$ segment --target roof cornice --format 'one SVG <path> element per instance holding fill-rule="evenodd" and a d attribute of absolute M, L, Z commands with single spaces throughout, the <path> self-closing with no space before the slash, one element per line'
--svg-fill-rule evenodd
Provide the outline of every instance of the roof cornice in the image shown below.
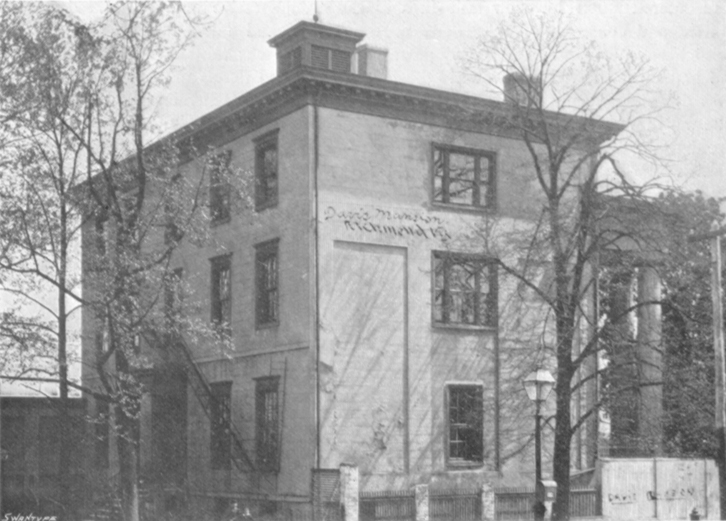
<path fill-rule="evenodd" d="M 193 144 L 200 151 L 206 146 L 219 146 L 306 105 L 313 104 L 318 106 L 442 126 L 518 139 L 522 137 L 522 130 L 513 126 L 513 106 L 509 103 L 371 77 L 307 67 L 301 67 L 265 83 L 212 111 L 167 136 L 159 142 L 177 142 L 185 151 Z M 592 136 L 591 142 L 599 144 L 621 132 L 625 127 L 619 124 L 550 112 L 542 114 L 548 122 L 565 129 L 575 127 Z"/>

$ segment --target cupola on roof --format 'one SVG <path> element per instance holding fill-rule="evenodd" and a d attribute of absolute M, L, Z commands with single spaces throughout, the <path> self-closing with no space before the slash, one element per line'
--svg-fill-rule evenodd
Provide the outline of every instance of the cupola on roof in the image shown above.
<path fill-rule="evenodd" d="M 352 58 L 356 48 L 356 44 L 364 38 L 365 34 L 353 31 L 306 21 L 301 21 L 268 41 L 271 46 L 277 48 L 277 75 L 280 76 L 301 66 L 306 66 L 348 73 L 352 72 Z"/>

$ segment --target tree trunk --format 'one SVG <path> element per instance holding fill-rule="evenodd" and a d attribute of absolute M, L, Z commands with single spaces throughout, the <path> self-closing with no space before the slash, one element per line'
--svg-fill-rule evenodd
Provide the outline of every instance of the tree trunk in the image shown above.
<path fill-rule="evenodd" d="M 65 306 L 61 304 L 59 323 L 59 343 L 58 347 L 60 400 L 59 401 L 59 434 L 60 439 L 59 448 L 59 467 L 57 477 L 60 500 L 63 505 L 63 511 L 60 516 L 61 520 L 70 520 L 75 519 L 74 512 L 75 503 L 72 490 L 71 481 L 73 477 L 71 473 L 71 462 L 70 453 L 72 444 L 81 442 L 74 438 L 75 431 L 72 424 L 72 419 L 69 412 L 68 381 L 67 383 L 68 373 L 66 347 L 67 343 L 66 334 Z M 59 300 L 64 301 L 65 295 L 61 291 Z"/>
<path fill-rule="evenodd" d="M 123 382 L 121 386 L 122 403 L 117 403 L 115 407 L 118 430 L 116 435 L 119 464 L 119 489 L 121 497 L 123 521 L 140 521 L 139 482 L 140 400 L 136 390 L 129 387 L 129 382 Z M 116 350 L 116 366 L 117 372 L 125 377 L 130 376 L 130 367 L 127 359 L 122 350 Z"/>
<path fill-rule="evenodd" d="M 58 354 L 60 410 L 59 417 L 60 435 L 59 451 L 58 488 L 60 495 L 60 500 L 63 505 L 63 511 L 60 516 L 62 520 L 75 520 L 75 498 L 73 494 L 70 451 L 73 444 L 80 442 L 76 440 L 69 409 L 67 343 L 67 317 L 66 296 L 68 241 L 67 235 L 68 221 L 62 182 L 61 187 L 60 248 L 58 280 Z"/>
<path fill-rule="evenodd" d="M 558 240 L 553 244 L 556 253 L 554 260 L 556 280 L 557 298 L 555 305 L 556 325 L 556 347 L 557 373 L 555 390 L 556 396 L 555 434 L 553 460 L 553 477 L 557 485 L 557 497 L 554 507 L 553 518 L 558 521 L 569 520 L 570 465 L 572 432 L 571 427 L 571 410 L 573 366 L 572 353 L 574 338 L 574 310 L 571 306 L 570 287 L 571 282 L 568 276 L 567 265 L 567 258 L 558 251 L 559 240 L 557 220 L 553 219 L 554 237 Z M 556 211 L 557 205 L 551 204 Z"/>
<path fill-rule="evenodd" d="M 557 485 L 557 497 L 554 507 L 553 518 L 558 521 L 563 521 L 569 519 L 570 462 L 570 445 L 571 437 L 570 433 L 571 417 L 570 411 L 571 403 L 570 380 L 562 369 L 558 368 L 556 391 L 556 417 L 553 462 L 553 477 Z"/>
<path fill-rule="evenodd" d="M 140 521 L 139 483 L 138 460 L 139 456 L 138 451 L 138 419 L 130 417 L 121 405 L 116 405 L 116 415 L 119 426 L 117 441 L 119 464 L 119 489 L 121 500 L 122 515 L 124 521 Z"/>

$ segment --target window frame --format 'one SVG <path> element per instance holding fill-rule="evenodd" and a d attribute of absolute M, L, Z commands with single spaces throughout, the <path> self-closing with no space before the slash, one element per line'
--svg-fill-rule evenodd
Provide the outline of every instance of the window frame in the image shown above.
<path fill-rule="evenodd" d="M 231 430 L 232 392 L 232 381 L 221 381 L 210 384 L 211 399 L 210 422 L 210 466 L 212 470 L 230 470 L 232 465 L 232 434 Z M 224 422 L 227 425 L 225 429 Z"/>
<path fill-rule="evenodd" d="M 164 245 L 176 245 L 183 239 L 184 235 L 183 231 L 173 219 L 173 211 L 171 202 L 167 200 L 164 205 L 164 209 L 166 217 L 166 221 L 164 229 Z M 170 183 L 174 188 L 178 187 L 182 180 L 182 176 L 179 172 L 172 176 Z"/>
<path fill-rule="evenodd" d="M 499 320 L 498 297 L 498 267 L 496 259 L 486 255 L 433 250 L 431 257 L 431 317 L 433 326 L 439 328 L 446 328 L 476 330 L 496 330 Z M 476 294 L 474 315 L 476 319 L 475 323 L 459 322 L 452 322 L 450 318 L 445 315 L 451 311 L 447 311 L 446 301 L 450 293 L 449 286 L 450 273 L 446 268 L 450 269 L 452 263 L 460 264 L 464 263 L 479 264 L 479 276 L 475 281 L 475 294 Z M 481 300 L 481 274 L 485 274 L 488 279 L 489 290 L 486 294 L 487 312 L 487 320 L 479 323 Z M 441 259 L 444 264 L 443 269 L 444 287 L 440 290 L 437 286 L 437 259 Z M 442 301 L 441 319 L 437 319 L 437 296 L 438 290 L 443 292 Z"/>
<path fill-rule="evenodd" d="M 268 376 L 255 379 L 255 452 L 257 465 L 260 470 L 271 472 L 279 472 L 280 452 L 280 438 L 281 434 L 280 425 L 280 409 L 279 376 Z M 272 404 L 267 400 L 269 394 L 274 395 L 272 415 L 266 406 Z"/>
<path fill-rule="evenodd" d="M 495 212 L 497 208 L 497 196 L 496 192 L 497 184 L 497 153 L 493 151 L 452 145 L 440 143 L 432 143 L 431 150 L 431 201 L 433 205 L 454 210 L 485 212 Z M 472 198 L 477 200 L 469 204 L 450 202 L 449 183 L 450 185 L 449 158 L 451 153 L 473 156 L 475 160 L 475 168 L 474 191 Z M 436 193 L 437 165 L 436 158 L 437 150 L 445 154 L 442 167 L 445 171 L 442 180 L 442 200 L 436 200 Z M 481 160 L 482 156 L 488 160 L 488 169 L 485 180 L 482 176 Z M 481 198 L 481 189 L 483 185 L 487 188 L 485 197 Z"/>
<path fill-rule="evenodd" d="M 94 220 L 94 245 L 95 251 L 99 258 L 104 258 L 108 252 L 108 228 L 109 220 L 107 214 L 103 213 L 96 216 Z"/>
<path fill-rule="evenodd" d="M 253 142 L 255 146 L 254 154 L 255 160 L 255 210 L 259 212 L 265 209 L 277 206 L 279 199 L 279 184 L 280 180 L 279 169 L 279 129 L 274 129 L 254 139 Z M 267 175 L 265 167 L 264 154 L 269 149 L 275 149 L 275 159 L 274 186 L 272 189 L 268 186 L 271 176 Z"/>
<path fill-rule="evenodd" d="M 184 270 L 181 266 L 166 272 L 164 279 L 164 290 L 163 313 L 166 330 L 167 345 L 177 339 L 177 330 L 178 323 L 183 313 L 183 298 L 182 285 L 184 274 Z"/>
<path fill-rule="evenodd" d="M 178 267 L 170 270 L 165 274 L 164 281 L 164 314 L 165 318 L 170 324 L 172 319 L 177 318 L 181 315 L 182 311 L 183 295 L 181 285 L 183 281 L 184 271 L 184 267 Z"/>
<path fill-rule="evenodd" d="M 277 326 L 280 322 L 280 263 L 279 238 L 275 238 L 255 245 L 255 324 L 257 329 L 263 329 Z M 264 277 L 268 272 L 263 273 L 262 269 L 266 260 L 271 257 L 274 258 L 274 288 L 262 284 L 270 277 Z M 264 308 L 263 307 L 263 296 L 264 298 Z"/>
<path fill-rule="evenodd" d="M 96 317 L 94 324 L 94 345 L 95 353 L 97 357 L 101 356 L 109 351 L 109 320 L 105 317 Z"/>
<path fill-rule="evenodd" d="M 232 277 L 232 253 L 217 256 L 210 259 L 210 321 L 216 329 L 226 335 L 231 337 L 232 333 L 233 288 Z M 224 318 L 224 302 L 218 293 L 219 285 L 219 270 L 224 269 L 225 267 L 228 272 L 229 294 L 228 299 L 228 320 L 225 325 Z"/>
<path fill-rule="evenodd" d="M 444 447 L 446 467 L 450 469 L 466 469 L 483 467 L 485 463 L 484 449 L 485 445 L 484 438 L 484 392 L 483 384 L 476 382 L 458 382 L 445 384 L 444 395 L 445 417 L 445 426 Z M 481 414 L 478 425 L 472 427 L 471 424 L 456 424 L 461 426 L 459 428 L 452 424 L 452 402 L 455 392 L 465 392 L 467 391 L 472 392 L 480 407 Z M 452 443 L 457 443 L 461 441 L 460 439 L 452 440 L 452 433 L 455 428 L 461 430 L 467 429 L 472 430 L 478 435 L 479 449 L 480 454 L 478 459 L 466 459 L 459 457 L 452 456 Z"/>
<path fill-rule="evenodd" d="M 231 186 L 229 182 L 219 178 L 220 175 L 223 171 L 228 169 L 231 161 L 231 150 L 224 150 L 216 153 L 210 157 L 208 161 L 209 175 L 209 198 L 210 220 L 212 225 L 222 224 L 230 221 L 231 217 Z"/>

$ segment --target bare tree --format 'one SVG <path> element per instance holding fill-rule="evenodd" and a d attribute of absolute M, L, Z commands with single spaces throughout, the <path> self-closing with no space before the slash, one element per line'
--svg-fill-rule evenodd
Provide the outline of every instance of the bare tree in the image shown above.
<path fill-rule="evenodd" d="M 524 166 L 532 180 L 528 196 L 534 201 L 523 224 L 503 242 L 495 238 L 504 231 L 496 216 L 487 216 L 478 233 L 487 238 L 503 272 L 514 278 L 537 298 L 540 318 L 529 323 L 539 331 L 541 351 L 538 362 L 553 367 L 556 378 L 556 403 L 554 429 L 553 474 L 559 488 L 554 514 L 557 519 L 568 519 L 572 440 L 578 429 L 594 415 L 602 404 L 599 400 L 577 415 L 573 414 L 573 397 L 604 372 L 593 363 L 599 350 L 604 349 L 604 332 L 614 330 L 605 321 L 616 322 L 639 306 L 653 306 L 655 301 L 641 301 L 620 309 L 620 316 L 599 317 L 593 305 L 596 292 L 597 271 L 609 251 L 632 250 L 643 264 L 643 253 L 652 250 L 653 226 L 649 227 L 642 216 L 655 215 L 647 195 L 655 183 L 636 184 L 624 172 L 620 159 L 632 153 L 652 162 L 658 158 L 636 133 L 637 125 L 655 120 L 657 109 L 651 108 L 652 88 L 656 76 L 647 61 L 631 54 L 613 60 L 578 35 L 562 18 L 525 11 L 518 11 L 481 41 L 466 63 L 467 69 L 504 97 L 510 107 L 501 122 L 523 141 L 529 154 Z M 610 359 L 610 372 L 620 362 Z"/>

